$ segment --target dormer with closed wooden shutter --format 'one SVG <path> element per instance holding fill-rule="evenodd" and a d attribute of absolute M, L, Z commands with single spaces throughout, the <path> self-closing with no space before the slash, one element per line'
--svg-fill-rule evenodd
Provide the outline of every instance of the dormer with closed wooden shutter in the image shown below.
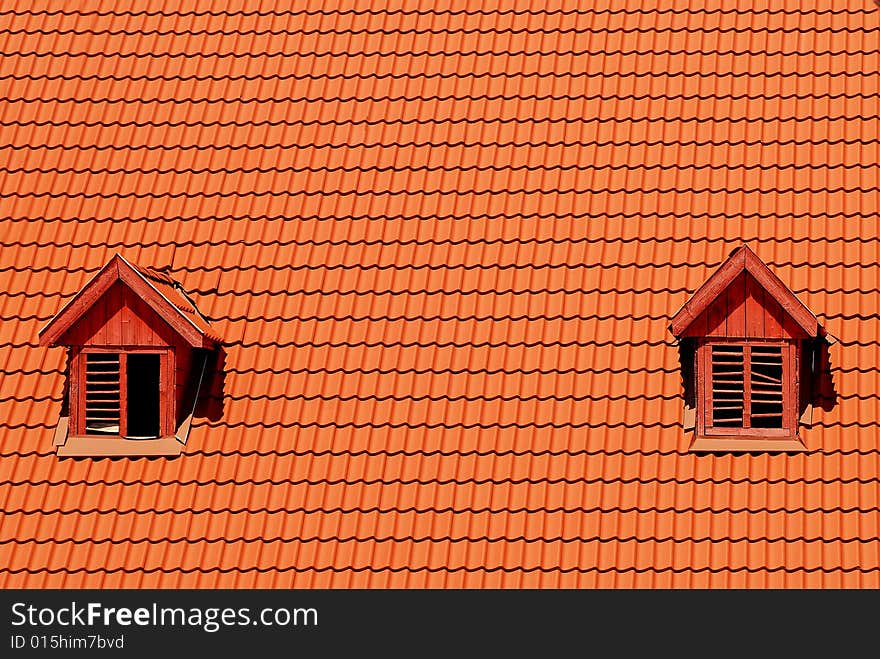
<path fill-rule="evenodd" d="M 683 350 L 686 388 L 692 387 L 694 405 L 691 424 L 686 410 L 685 428 L 695 430 L 695 437 L 690 447 L 694 451 L 806 451 L 799 430 L 801 416 L 816 378 L 816 354 L 826 334 L 814 315 L 753 251 L 744 245 L 735 250 L 672 318 L 669 330 L 689 349 Z"/>

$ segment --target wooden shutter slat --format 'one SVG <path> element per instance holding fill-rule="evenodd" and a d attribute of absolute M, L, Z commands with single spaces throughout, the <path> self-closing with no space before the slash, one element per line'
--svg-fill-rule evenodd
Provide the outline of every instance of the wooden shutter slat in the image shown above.
<path fill-rule="evenodd" d="M 710 432 L 713 427 L 717 435 L 748 436 L 754 434 L 768 437 L 787 429 L 788 399 L 789 373 L 790 345 L 745 342 L 722 345 L 710 343 L 705 349 L 705 372 L 704 387 L 709 400 L 705 412 L 704 428 Z"/>
<path fill-rule="evenodd" d="M 740 347 L 722 346 L 713 346 L 710 355 L 710 382 L 712 401 L 712 424 L 717 427 L 736 428 L 742 427 L 744 414 L 745 360 L 744 350 Z"/>
<path fill-rule="evenodd" d="M 759 378 L 767 382 L 770 382 L 776 384 L 778 383 L 781 387 L 782 382 L 781 378 L 775 378 L 768 376 L 762 374 L 754 371 L 752 371 L 751 375 L 753 379 L 754 378 Z"/>
<path fill-rule="evenodd" d="M 113 353 L 86 353 L 85 358 L 84 416 L 86 433 L 110 435 L 119 433 L 119 425 L 121 413 L 120 380 L 120 355 Z"/>
<path fill-rule="evenodd" d="M 749 414 L 752 427 L 761 428 L 783 428 L 784 403 L 783 388 L 784 364 L 782 346 L 753 346 L 750 354 L 749 365 L 749 377 L 752 393 L 749 409 Z"/>

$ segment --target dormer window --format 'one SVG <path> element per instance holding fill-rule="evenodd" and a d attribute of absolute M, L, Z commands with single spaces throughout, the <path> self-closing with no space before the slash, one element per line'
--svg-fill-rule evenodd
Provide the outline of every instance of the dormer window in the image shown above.
<path fill-rule="evenodd" d="M 696 371 L 706 373 L 703 395 L 706 401 L 701 434 L 708 436 L 740 436 L 791 437 L 797 434 L 795 404 L 797 383 L 793 370 L 795 356 L 793 346 L 787 342 L 753 340 L 738 342 L 706 340 L 697 353 L 701 362 Z"/>
<path fill-rule="evenodd" d="M 806 451 L 799 435 L 800 412 L 811 395 L 812 382 L 815 378 L 814 349 L 826 334 L 816 318 L 772 271 L 746 246 L 736 250 L 673 317 L 670 329 L 686 349 L 682 350 L 685 370 L 686 402 L 693 395 L 693 423 L 684 425 L 696 432 L 691 451 Z"/>
<path fill-rule="evenodd" d="M 130 349 L 122 352 L 87 349 L 82 350 L 80 381 L 84 383 L 82 388 L 81 425 L 86 436 L 119 436 L 131 439 L 154 439 L 173 433 L 172 416 L 174 404 L 167 386 L 163 392 L 162 381 L 170 378 L 170 368 L 173 356 L 170 350 Z"/>
<path fill-rule="evenodd" d="M 219 341 L 208 323 L 179 285 L 162 272 L 137 267 L 117 255 L 77 294 L 72 298 L 40 332 L 41 345 L 68 347 L 68 377 L 66 399 L 55 435 L 56 452 L 60 456 L 153 455 L 178 456 L 186 441 L 193 410 L 208 355 Z"/>

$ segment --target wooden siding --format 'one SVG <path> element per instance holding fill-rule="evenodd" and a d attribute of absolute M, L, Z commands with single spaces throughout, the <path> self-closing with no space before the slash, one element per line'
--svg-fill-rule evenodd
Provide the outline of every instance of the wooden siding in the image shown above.
<path fill-rule="evenodd" d="M 120 346 L 165 347 L 179 344 L 180 340 L 169 324 L 123 283 L 115 282 L 63 336 L 61 342 L 68 345 L 89 346 Z"/>
<path fill-rule="evenodd" d="M 797 339 L 808 338 L 804 331 L 769 293 L 748 272 L 743 272 L 725 289 L 714 300 L 687 329 L 685 336 L 700 337 L 750 339 Z"/>
<path fill-rule="evenodd" d="M 176 369 L 174 381 L 175 381 L 175 408 L 177 411 L 175 422 L 175 427 L 179 424 L 182 419 L 189 411 L 182 408 L 188 391 L 188 387 L 195 386 L 191 381 L 192 351 L 189 347 L 181 342 L 176 349 Z"/>

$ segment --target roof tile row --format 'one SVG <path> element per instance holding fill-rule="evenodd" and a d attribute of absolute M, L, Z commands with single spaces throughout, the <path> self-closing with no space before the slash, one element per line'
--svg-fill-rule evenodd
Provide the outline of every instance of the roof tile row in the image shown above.
<path fill-rule="evenodd" d="M 128 6 L 91 2 L 0 6 L 0 199 L 0 587 L 879 587 L 880 225 L 877 218 L 878 12 L 872 3 L 677 1 L 658 9 L 639 2 L 446 3 L 259 5 L 215 3 L 208 9 L 153 0 Z M 196 418 L 183 456 L 171 459 L 57 459 L 50 443 L 63 389 L 64 351 L 37 348 L 37 330 L 117 252 L 138 265 L 162 269 L 182 284 L 225 341 L 224 376 L 213 414 Z M 694 455 L 683 431 L 679 353 L 667 328 L 670 317 L 729 253 L 747 242 L 835 336 L 829 369 L 834 388 L 802 432 L 807 454 Z"/>

